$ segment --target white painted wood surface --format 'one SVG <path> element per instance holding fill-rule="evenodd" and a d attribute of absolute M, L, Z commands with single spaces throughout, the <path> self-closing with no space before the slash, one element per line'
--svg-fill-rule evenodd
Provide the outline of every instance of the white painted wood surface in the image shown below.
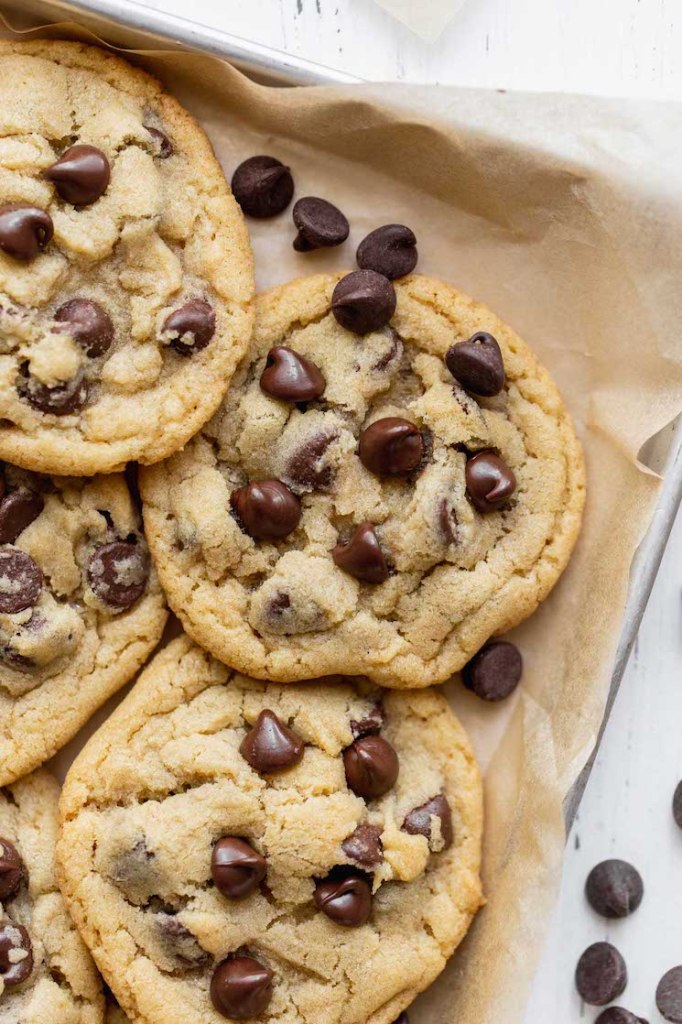
<path fill-rule="evenodd" d="M 660 1022 L 653 997 L 658 979 L 671 966 L 682 963 L 682 922 L 679 894 L 682 883 L 682 834 L 673 823 L 669 805 L 682 768 L 682 514 L 678 519 L 605 740 L 568 847 L 562 891 L 528 1009 L 527 1024 L 573 1024 L 594 1019 L 596 1011 L 581 1007 L 573 988 L 573 970 L 579 954 L 589 943 L 608 937 L 618 945 L 630 965 L 630 983 L 621 1003 L 652 1022 Z M 191 0 L 145 0 L 148 6 L 185 16 L 366 78 L 540 90 L 551 90 L 682 100 L 682 5 L 680 0 L 470 0 L 435 44 L 426 44 L 369 0 Z M 585 875 L 596 862 L 612 855 L 632 860 L 645 876 L 645 903 L 631 920 L 608 925 L 591 912 L 582 895 Z"/>

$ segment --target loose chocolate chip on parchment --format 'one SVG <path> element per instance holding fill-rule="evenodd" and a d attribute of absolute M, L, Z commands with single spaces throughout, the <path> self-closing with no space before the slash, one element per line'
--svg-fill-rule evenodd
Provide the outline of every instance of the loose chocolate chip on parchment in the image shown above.
<path fill-rule="evenodd" d="M 641 903 L 644 891 L 641 875 L 630 863 L 617 859 L 609 859 L 598 864 L 589 874 L 586 883 L 586 895 L 589 903 L 596 912 L 606 918 L 624 918 L 637 910 Z"/>
<path fill-rule="evenodd" d="M 337 924 L 347 927 L 359 927 L 366 923 L 370 916 L 372 907 L 372 895 L 370 882 L 364 874 L 350 867 L 339 867 L 332 870 L 326 878 L 316 883 L 314 898 L 316 907 Z"/>
<path fill-rule="evenodd" d="M 0 206 L 0 250 L 16 259 L 27 261 L 36 257 L 47 245 L 53 237 L 54 229 L 51 216 L 44 210 L 37 207 L 16 203 L 11 203 Z"/>
<path fill-rule="evenodd" d="M 282 212 L 290 204 L 294 191 L 294 184 L 290 169 L 275 158 L 265 155 L 258 155 L 245 160 L 238 166 L 233 175 L 231 185 L 234 196 L 244 213 L 255 218 L 269 218 Z"/>
<path fill-rule="evenodd" d="M 36 492 L 25 489 L 21 489 L 8 493 L 0 502 L 0 544 L 13 544 L 19 536 L 42 512 L 44 505 L 43 497 Z"/>
<path fill-rule="evenodd" d="M 263 391 L 276 398 L 293 402 L 305 402 L 321 397 L 325 392 L 326 380 L 318 367 L 304 356 L 285 346 L 276 346 L 269 351 L 266 360 L 266 364 L 260 378 L 260 386 Z"/>
<path fill-rule="evenodd" d="M 0 977 L 6 988 L 12 988 L 25 982 L 32 973 L 34 963 L 32 943 L 27 929 L 23 926 L 6 920 L 0 927 Z"/>
<path fill-rule="evenodd" d="M 621 1007 L 613 1006 L 602 1011 L 596 1019 L 594 1024 L 648 1024 L 648 1022 L 642 1018 Z"/>
<path fill-rule="evenodd" d="M 244 529 L 252 538 L 259 539 L 272 540 L 285 538 L 297 528 L 301 518 L 301 502 L 281 480 L 268 480 L 254 481 L 232 493 L 230 500 L 232 507 Z"/>
<path fill-rule="evenodd" d="M 349 274 L 339 281 L 332 294 L 332 311 L 338 323 L 344 328 L 357 334 L 362 335 L 381 329 L 387 325 L 395 312 L 397 301 L 395 291 L 392 284 L 386 277 L 371 270 L 360 270 Z"/>
<path fill-rule="evenodd" d="M 223 961 L 217 965 L 213 973 L 210 985 L 210 993 L 213 1006 L 223 1016 L 236 1020 L 245 1020 L 257 1017 L 264 1013 L 271 1000 L 273 992 L 273 972 L 264 964 L 250 956 L 236 956 Z"/>
<path fill-rule="evenodd" d="M 6 839 L 0 837 L 0 901 L 9 899 L 16 894 L 24 877 L 25 870 L 22 859 L 13 843 Z"/>
<path fill-rule="evenodd" d="M 216 319 L 214 310 L 210 303 L 204 299 L 196 298 L 190 300 L 169 315 L 164 322 L 162 332 L 168 340 L 171 348 L 179 354 L 185 356 L 189 356 L 205 348 L 214 336 L 216 327 Z"/>
<path fill-rule="evenodd" d="M 65 324 L 70 333 L 88 356 L 95 358 L 105 354 L 109 350 L 114 338 L 114 327 L 110 317 L 100 304 L 92 300 L 81 298 L 74 298 L 60 306 L 53 315 L 56 323 Z"/>
<path fill-rule="evenodd" d="M 363 269 L 375 271 L 391 280 L 407 275 L 415 268 L 418 258 L 415 235 L 407 226 L 398 224 L 388 224 L 374 230 L 360 243 L 356 255 L 358 266 Z"/>
<path fill-rule="evenodd" d="M 505 371 L 500 347 L 494 336 L 487 332 L 477 332 L 467 340 L 452 345 L 446 354 L 445 361 L 450 372 L 464 389 L 482 397 L 492 397 L 501 391 L 505 383 Z"/>
<path fill-rule="evenodd" d="M 339 542 L 332 551 L 333 560 L 337 566 L 360 581 L 375 584 L 383 583 L 389 577 L 389 568 L 372 523 L 367 522 L 360 523 L 348 540 Z"/>
<path fill-rule="evenodd" d="M 255 891 L 266 876 L 267 866 L 266 859 L 245 840 L 235 836 L 227 836 L 218 840 L 213 849 L 211 861 L 211 872 L 214 883 L 221 893 L 231 899 L 239 900 L 243 899 Z"/>
<path fill-rule="evenodd" d="M 584 951 L 577 965 L 575 979 L 576 987 L 583 1000 L 590 1005 L 603 1006 L 619 997 L 626 988 L 628 977 L 625 961 L 617 949 L 608 942 L 597 942 Z"/>
<path fill-rule="evenodd" d="M 393 747 L 382 736 L 370 735 L 359 738 L 343 751 L 343 760 L 347 784 L 355 794 L 367 800 L 375 799 L 385 794 L 395 785 L 399 772 L 399 759 Z"/>
<path fill-rule="evenodd" d="M 484 513 L 496 511 L 504 507 L 516 489 L 516 479 L 512 470 L 501 457 L 489 450 L 484 450 L 468 459 L 465 472 L 467 494 L 477 511 Z"/>
<path fill-rule="evenodd" d="M 673 799 L 673 816 L 676 823 L 681 830 L 682 828 L 682 782 L 680 782 L 675 791 Z"/>
<path fill-rule="evenodd" d="M 659 982 L 656 992 L 656 1004 L 659 1011 L 665 1019 L 673 1024 L 682 1024 L 682 966 L 676 966 L 667 972 Z"/>
<path fill-rule="evenodd" d="M 493 640 L 484 646 L 462 669 L 462 676 L 464 685 L 482 699 L 489 701 L 500 701 L 509 696 L 515 689 L 521 679 L 523 668 L 522 655 L 516 646 L 509 641 Z"/>
<path fill-rule="evenodd" d="M 122 541 L 116 541 L 99 546 L 91 555 L 88 566 L 88 581 L 93 591 L 102 602 L 118 611 L 130 608 L 142 595 L 146 589 L 149 573 L 149 562 L 145 551 L 136 544 Z"/>
<path fill-rule="evenodd" d="M 42 573 L 33 559 L 21 549 L 10 545 L 0 547 L 0 614 L 15 614 L 35 605 L 42 588 Z"/>
<path fill-rule="evenodd" d="M 84 144 L 78 144 L 71 147 L 53 164 L 45 172 L 45 176 L 54 183 L 58 193 L 63 200 L 75 206 L 87 206 L 95 202 L 105 193 L 110 181 L 111 171 L 108 159 L 104 153 L 96 147 Z"/>
<path fill-rule="evenodd" d="M 293 222 L 299 232 L 293 243 L 293 249 L 302 253 L 321 248 L 338 246 L 346 240 L 350 230 L 347 218 L 336 206 L 326 200 L 316 197 L 305 197 L 298 200 L 293 209 Z"/>
<path fill-rule="evenodd" d="M 385 417 L 370 424 L 360 435 L 358 448 L 360 460 L 369 471 L 379 476 L 399 476 L 408 475 L 418 468 L 422 460 L 424 449 L 424 441 L 420 430 L 414 423 L 401 417 Z"/>
<path fill-rule="evenodd" d="M 288 769 L 301 761 L 304 751 L 304 742 L 297 734 L 286 726 L 273 711 L 267 709 L 261 711 L 255 724 L 243 739 L 239 749 L 241 754 L 254 770 L 261 774 Z"/>
<path fill-rule="evenodd" d="M 354 832 L 342 842 L 342 849 L 349 858 L 366 867 L 373 867 L 380 863 L 383 857 L 383 849 L 381 841 L 382 827 L 367 823 L 359 824 Z"/>
<path fill-rule="evenodd" d="M 432 821 L 434 817 L 440 819 L 440 834 L 442 841 L 441 850 L 449 848 L 453 841 L 453 829 L 451 808 L 445 795 L 441 793 L 408 813 L 403 821 L 402 828 L 407 833 L 426 837 L 431 847 L 433 836 L 433 825 Z"/>

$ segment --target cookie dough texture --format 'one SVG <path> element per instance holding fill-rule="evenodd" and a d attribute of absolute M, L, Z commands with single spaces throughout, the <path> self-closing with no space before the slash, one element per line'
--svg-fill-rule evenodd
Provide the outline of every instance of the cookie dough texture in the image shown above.
<path fill-rule="evenodd" d="M 213 413 L 249 340 L 252 322 L 253 266 L 246 227 L 206 136 L 189 114 L 150 76 L 102 50 L 76 43 L 0 41 L 0 202 L 35 205 L 51 214 L 55 237 L 35 259 L 24 262 L 0 251 L 0 456 L 36 471 L 85 474 L 120 469 L 128 459 L 154 463 L 181 447 Z M 104 151 L 111 166 L 111 181 L 104 195 L 90 206 L 77 207 L 62 200 L 44 173 L 70 145 L 86 144 Z M 99 358 L 88 357 L 63 324 L 55 331 L 54 312 L 73 297 L 97 302 L 113 320 L 114 340 L 108 352 Z M 187 356 L 175 351 L 162 332 L 166 318 L 185 303 L 198 298 L 209 302 L 216 316 L 215 335 L 206 347 Z M 81 411 L 61 416 L 35 409 L 16 386 L 27 372 L 35 382 L 52 387 L 83 373 L 90 395 Z M 174 149 L 168 157 L 150 128 L 165 135 Z"/>
<path fill-rule="evenodd" d="M 441 682 L 465 664 L 491 635 L 504 632 L 528 616 L 547 595 L 565 567 L 578 534 L 584 501 L 584 467 L 579 443 L 556 386 L 521 339 L 489 310 L 444 283 L 416 275 L 395 283 L 398 309 L 388 328 L 360 337 L 343 329 L 330 312 L 330 298 L 339 276 L 322 275 L 296 281 L 259 296 L 254 340 L 218 412 L 182 452 L 143 473 L 142 483 L 148 539 L 170 602 L 191 635 L 216 656 L 250 675 L 287 682 L 337 672 L 366 675 L 388 687 L 417 687 Z M 257 541 L 243 532 L 230 509 L 230 494 L 247 480 L 279 477 L 301 496 L 303 511 L 300 527 L 281 542 Z M 357 455 L 357 436 L 373 420 L 399 415 L 419 425 L 431 449 L 419 471 L 409 479 L 381 478 L 366 470 Z M 443 363 L 448 347 L 481 330 L 494 334 L 501 347 L 508 383 L 495 398 L 477 399 L 458 386 Z M 323 399 L 299 406 L 265 395 L 258 383 L 269 349 L 284 344 L 315 363 L 327 379 Z M 483 449 L 496 449 L 516 474 L 518 488 L 507 510 L 482 514 L 474 509 L 465 493 L 466 454 Z M 333 564 L 331 549 L 356 526 L 369 519 L 376 527 L 394 570 L 382 585 L 363 584 Z"/>
<path fill-rule="evenodd" d="M 0 527 L 6 528 L 5 504 L 29 493 L 42 503 L 42 509 L 11 544 L 0 545 L 0 555 L 19 556 L 28 555 L 43 578 L 37 598 L 17 613 L 0 613 L 0 786 L 9 783 L 42 764 L 67 742 L 106 699 L 133 677 L 160 639 L 167 616 L 165 601 L 156 573 L 149 559 L 139 517 L 123 475 L 98 476 L 91 480 L 43 477 L 5 465 L 0 480 L 7 492 L 0 504 Z M 124 584 L 127 571 L 142 594 L 128 607 L 113 607 L 106 599 L 109 594 L 91 568 L 98 565 L 98 552 L 110 550 L 131 552 L 132 565 L 120 564 Z M 14 581 L 0 576 L 0 595 L 4 598 Z"/>
<path fill-rule="evenodd" d="M 89 954 L 70 917 L 55 878 L 54 855 L 58 829 L 58 805 L 59 789 L 54 779 L 45 771 L 40 771 L 0 791 L 0 836 L 14 845 L 23 860 L 26 874 L 17 894 L 0 906 L 1 925 L 20 925 L 27 929 L 31 941 L 34 964 L 32 973 L 20 986 L 5 989 L 0 979 L 0 1024 L 104 1024 L 104 1003 L 100 981 Z"/>
<path fill-rule="evenodd" d="M 465 734 L 441 695 L 431 690 L 405 694 L 384 692 L 382 736 L 394 746 L 401 764 L 397 783 L 383 798 L 366 803 L 347 788 L 341 751 L 353 741 L 353 725 L 376 712 L 377 688 L 359 681 L 325 680 L 323 685 L 278 687 L 237 675 L 182 637 L 158 654 L 124 702 L 78 757 L 66 781 L 62 799 L 61 882 L 74 916 L 110 987 L 129 1016 L 149 1024 L 167 1024 L 170 1007 L 174 1024 L 219 1024 L 225 1019 L 212 1008 L 208 989 L 214 965 L 236 950 L 254 956 L 274 971 L 273 1000 L 259 1020 L 295 1024 L 388 1024 L 435 978 L 465 934 L 481 901 L 479 870 L 482 812 L 479 774 Z M 372 915 L 367 925 L 341 928 L 314 907 L 314 879 L 325 876 L 332 867 L 351 863 L 340 844 L 363 822 L 379 826 L 384 858 L 375 871 Z M 225 898 L 210 881 L 211 845 L 227 834 L 247 839 L 267 858 L 267 885 L 239 902 Z M 242 740 L 263 709 L 271 710 L 306 742 L 303 757 L 296 766 L 270 776 L 257 774 L 238 752 Z M 442 791 L 453 809 L 454 842 L 448 849 L 433 853 L 426 837 L 401 830 L 405 814 Z"/>

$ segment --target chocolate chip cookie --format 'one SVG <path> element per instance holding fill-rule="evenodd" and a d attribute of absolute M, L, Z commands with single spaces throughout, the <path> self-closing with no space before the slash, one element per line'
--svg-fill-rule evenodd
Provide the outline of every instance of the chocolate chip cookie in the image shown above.
<path fill-rule="evenodd" d="M 144 512 L 150 546 L 170 602 L 191 635 L 216 656 L 252 676 L 289 681 L 331 673 L 364 674 L 388 687 L 414 687 L 441 682 L 463 666 L 491 636 L 507 630 L 530 614 L 547 595 L 565 567 L 578 534 L 584 500 L 584 470 L 580 445 L 555 385 L 520 338 L 487 309 L 448 285 L 420 275 L 393 282 L 369 268 L 342 277 L 322 275 L 296 281 L 260 296 L 254 340 L 218 412 L 182 452 L 142 473 Z"/>
<path fill-rule="evenodd" d="M 61 881 L 72 912 L 118 1001 L 133 1020 L 166 1024 L 171 1006 L 173 1021 L 203 1024 L 254 1018 L 286 1024 L 389 1024 L 435 978 L 465 934 L 481 902 L 479 867 L 482 818 L 480 777 L 465 734 L 442 696 L 431 689 L 407 694 L 384 691 L 365 680 L 334 678 L 303 686 L 270 685 L 238 675 L 182 636 L 157 655 L 127 698 L 84 749 L 68 775 L 62 798 Z"/>
<path fill-rule="evenodd" d="M 6 464 L 0 467 L 0 785 L 4 785 L 39 766 L 66 743 L 106 699 L 132 677 L 160 639 L 166 619 L 165 601 L 142 534 L 140 518 L 123 475 L 100 476 L 92 479 L 45 477 Z"/>
<path fill-rule="evenodd" d="M 0 457 L 39 472 L 82 475 L 121 469 L 128 459 L 154 463 L 180 448 L 214 412 L 252 333 L 253 260 L 243 219 L 203 131 L 155 79 L 102 50 L 77 43 L 0 41 L 0 386 Z"/>
<path fill-rule="evenodd" d="M 0 1024 L 103 1024 L 104 1002 L 100 980 L 90 957 L 69 915 L 55 879 L 54 851 L 57 840 L 59 787 L 46 771 L 40 771 L 0 791 Z"/>

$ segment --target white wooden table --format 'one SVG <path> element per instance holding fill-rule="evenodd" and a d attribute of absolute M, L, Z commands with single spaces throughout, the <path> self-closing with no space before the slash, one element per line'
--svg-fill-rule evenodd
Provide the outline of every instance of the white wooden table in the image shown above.
<path fill-rule="evenodd" d="M 569 844 L 561 896 L 527 1012 L 527 1024 L 571 1024 L 596 1017 L 595 1011 L 581 1008 L 572 981 L 576 960 L 587 944 L 608 937 L 618 945 L 628 961 L 631 981 L 621 1003 L 653 1023 L 661 1020 L 653 1004 L 656 984 L 667 968 L 682 963 L 682 929 L 679 894 L 682 886 L 682 834 L 673 824 L 670 809 L 673 789 L 682 773 L 682 514 L 678 519 L 605 740 Z M 369 0 L 191 0 L 192 18 L 365 78 L 543 90 L 557 90 L 682 100 L 682 6 L 679 0 L 469 0 L 435 45 L 426 44 Z M 645 901 L 634 918 L 608 926 L 590 911 L 583 898 L 584 877 L 596 862 L 614 855 L 635 862 L 645 878 Z M 187 0 L 144 0 L 148 5 L 187 16 Z"/>

